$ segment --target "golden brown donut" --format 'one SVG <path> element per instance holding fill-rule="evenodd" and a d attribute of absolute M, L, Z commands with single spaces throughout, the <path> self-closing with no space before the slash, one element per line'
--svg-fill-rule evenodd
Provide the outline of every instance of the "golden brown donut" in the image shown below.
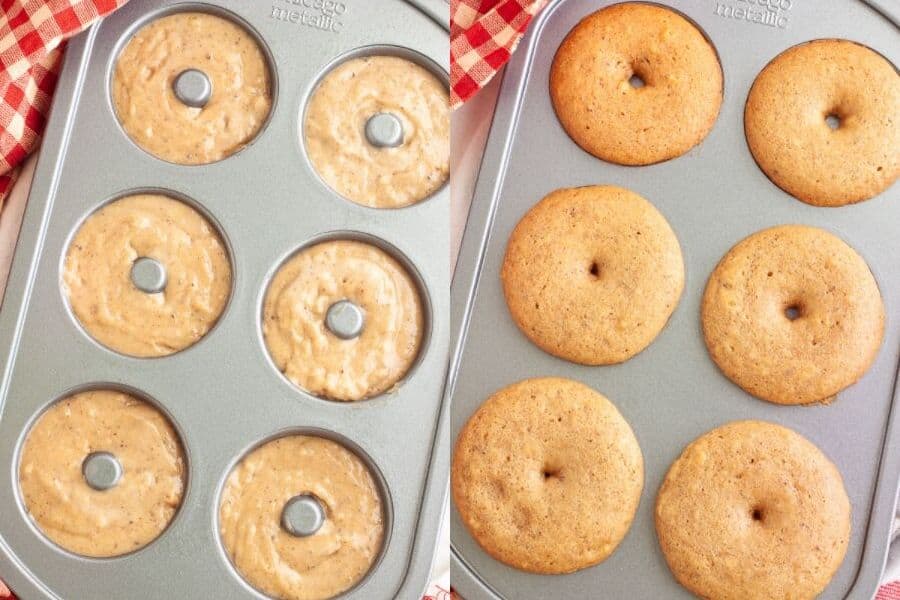
<path fill-rule="evenodd" d="M 797 225 L 785 225 L 760 231 L 741 241 L 727 253 L 711 275 L 702 300 L 702 324 L 706 344 L 712 358 L 727 377 L 754 396 L 780 404 L 803 404 L 827 400 L 862 377 L 874 361 L 883 339 L 885 312 L 878 286 L 864 259 L 838 237 L 822 229 Z"/>
<path fill-rule="evenodd" d="M 723 95 L 723 77 L 716 51 L 695 25 L 673 10 L 652 4 L 628 2 L 609 6 L 587 16 L 569 33 L 557 51 L 550 73 L 550 94 L 558 118 L 569 136 L 586 151 L 603 160 L 626 165 L 647 165 L 680 156 L 701 142 L 712 128 L 718 115 Z M 634 75 L 644 82 L 644 87 L 633 87 L 630 81 Z"/>
<path fill-rule="evenodd" d="M 827 39 L 805 43 L 789 49 L 772 60 L 759 75 L 751 88 L 745 110 L 745 133 L 751 151 L 760 167 L 773 182 L 788 193 L 807 203 L 820 206 L 838 206 L 866 200 L 888 189 L 900 173 L 900 78 L 894 66 L 879 54 L 862 45 L 847 40 Z M 840 127 L 833 130 L 827 121 L 828 117 L 838 118 Z"/>
<path fill-rule="evenodd" d="M 851 532 L 851 506 L 839 471 L 814 444 L 787 428 L 759 421 L 741 421 L 716 428 L 691 443 L 670 468 L 657 497 L 655 516 L 660 546 L 676 580 L 699 597 L 709 600 L 770 600 L 774 598 L 813 600 L 828 584 L 844 559 Z"/>
<path fill-rule="evenodd" d="M 559 378 L 538 378 L 521 381 L 494 393 L 469 420 L 457 439 L 452 468 L 452 489 L 454 501 L 463 523 L 483 549 L 496 559 L 518 569 L 538 573 L 568 573 L 602 562 L 613 553 L 628 531 L 637 509 L 643 485 L 643 457 L 631 428 L 613 404 L 602 395 L 576 381 Z"/>
<path fill-rule="evenodd" d="M 637 354 L 649 345 L 664 327 L 678 303 L 684 285 L 684 268 L 679 243 L 669 224 L 651 203 L 629 190 L 612 186 L 587 186 L 554 191 L 529 210 L 515 228 L 508 243 L 501 273 L 505 297 L 513 319 L 525 335 L 546 352 L 574 362 L 593 365 L 620 363 Z"/>

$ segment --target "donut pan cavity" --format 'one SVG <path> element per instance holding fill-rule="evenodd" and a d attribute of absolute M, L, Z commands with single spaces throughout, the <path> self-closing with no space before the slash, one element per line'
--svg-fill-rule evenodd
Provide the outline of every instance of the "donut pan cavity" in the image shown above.
<path fill-rule="evenodd" d="M 417 60 L 447 81 L 448 5 L 440 0 L 295 0 L 180 2 L 169 0 L 133 1 L 69 44 L 0 315 L 0 467 L 5 474 L 0 494 L 0 575 L 22 598 L 265 598 L 242 580 L 226 556 L 216 528 L 220 489 L 232 466 L 252 448 L 283 433 L 310 432 L 341 441 L 370 465 L 385 502 L 386 542 L 370 574 L 340 598 L 418 598 L 428 581 L 446 495 L 449 460 L 449 409 L 444 392 L 449 339 L 447 185 L 419 204 L 391 211 L 368 208 L 343 199 L 326 187 L 307 161 L 301 135 L 306 102 L 324 72 L 344 57 L 387 52 Z M 53 399 L 96 386 L 132 390 L 158 404 L 180 433 L 189 468 L 184 502 L 166 532 L 140 551 L 117 558 L 86 560 L 51 544 L 32 523 L 19 499 L 17 476 L 19 449 L 30 425 Z M 75 320 L 60 289 L 61 268 L 70 239 L 85 218 L 111 199 L 156 189 L 200 209 L 222 233 L 234 268 L 232 295 L 218 323 L 196 345 L 164 358 L 140 359 L 120 355 L 93 341 Z M 273 273 L 296 249 L 329 239 L 356 239 L 375 244 L 399 259 L 418 284 L 426 312 L 422 347 L 414 367 L 396 389 L 366 401 L 347 403 L 326 401 L 299 390 L 274 369 L 261 336 L 261 302 Z M 244 149 L 218 162 L 196 166 L 176 165 L 156 158 L 131 141 L 120 126 L 110 99 L 110 79 L 117 55 L 137 29 L 157 17 L 183 11 L 203 11 L 234 20 L 255 34 L 271 64 L 274 98 L 267 123 Z"/>
<path fill-rule="evenodd" d="M 581 150 L 565 133 L 553 112 L 548 89 L 549 71 L 556 50 L 569 30 L 583 17 L 614 2 L 602 0 L 552 0 L 533 24 L 506 70 L 469 217 L 451 293 L 453 335 L 448 393 L 452 399 L 451 440 L 491 392 L 530 376 L 561 376 L 579 380 L 606 395 L 631 423 L 646 460 L 644 490 L 633 526 L 614 554 L 604 563 L 569 575 L 543 576 L 520 572 L 494 560 L 481 550 L 452 510 L 453 584 L 466 600 L 570 598 L 693 598 L 672 577 L 657 543 L 653 512 L 657 492 L 668 468 L 690 441 L 719 425 L 743 418 L 776 422 L 796 430 L 820 447 L 840 469 L 853 507 L 852 536 L 844 562 L 821 599 L 869 599 L 874 595 L 884 566 L 900 478 L 900 408 L 894 409 L 900 347 L 900 235 L 900 192 L 896 185 L 869 201 L 841 208 L 816 208 L 796 200 L 770 182 L 749 153 L 743 130 L 743 107 L 754 78 L 778 53 L 807 40 L 835 37 L 861 42 L 900 66 L 900 13 L 895 4 L 845 0 L 825 3 L 806 0 L 668 0 L 661 2 L 693 20 L 715 45 L 724 73 L 724 103 L 709 137 L 682 157 L 645 167 L 624 167 L 601 161 Z M 707 279 L 721 257 L 740 239 L 763 228 L 788 222 L 819 226 L 840 235 L 866 259 L 879 284 L 886 308 L 886 335 L 875 364 L 860 382 L 840 394 L 832 405 L 781 407 L 750 397 L 721 374 L 708 355 L 701 332 L 700 301 Z M 668 219 L 681 243 L 686 269 L 685 291 L 668 325 L 647 349 L 624 364 L 601 367 L 578 366 L 542 352 L 518 331 L 505 305 L 499 274 L 508 237 L 523 214 L 551 190 L 591 184 L 613 184 L 629 188 L 651 201 Z"/>

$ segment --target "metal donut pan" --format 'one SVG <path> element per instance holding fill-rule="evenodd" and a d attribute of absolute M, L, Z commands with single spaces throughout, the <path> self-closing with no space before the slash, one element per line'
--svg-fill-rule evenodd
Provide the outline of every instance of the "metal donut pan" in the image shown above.
<path fill-rule="evenodd" d="M 893 2 L 786 0 L 658 0 L 694 21 L 717 49 L 724 74 L 724 101 L 718 119 L 708 137 L 684 156 L 650 166 L 626 167 L 604 162 L 582 151 L 565 133 L 554 114 L 548 91 L 549 71 L 556 50 L 568 31 L 583 17 L 614 2 L 606 0 L 552 0 L 533 23 L 505 72 L 451 289 L 451 366 L 448 389 L 452 402 L 451 433 L 453 443 L 465 422 L 493 391 L 530 376 L 565 376 L 585 383 L 611 399 L 633 427 L 645 456 L 644 492 L 632 528 L 614 554 L 603 563 L 569 575 L 545 576 L 520 572 L 489 557 L 465 529 L 454 506 L 451 512 L 452 576 L 454 586 L 466 600 L 532 600 L 548 598 L 692 598 L 672 577 L 657 543 L 653 512 L 656 496 L 667 469 L 689 442 L 711 429 L 732 420 L 757 419 L 776 422 L 796 430 L 819 446 L 840 469 L 852 504 L 852 535 L 846 557 L 821 599 L 872 599 L 884 568 L 900 479 L 900 410 L 896 383 L 900 358 L 900 235 L 900 192 L 897 185 L 864 203 L 840 208 L 817 208 L 800 202 L 775 186 L 755 164 L 744 137 L 743 110 L 749 89 L 758 73 L 780 52 L 808 40 L 831 37 L 858 40 L 900 66 L 900 4 Z M 841 393 L 832 405 L 781 407 L 751 397 L 723 376 L 708 355 L 701 335 L 700 302 L 706 281 L 719 259 L 740 239 L 763 228 L 786 223 L 812 224 L 838 234 L 867 260 L 879 284 L 886 307 L 886 334 L 875 364 L 860 382 Z M 629 188 L 651 201 L 668 219 L 681 243 L 686 267 L 685 292 L 668 325 L 646 350 L 621 365 L 601 367 L 578 366 L 542 352 L 518 331 L 505 306 L 499 274 L 508 236 L 523 214 L 552 189 L 609 183 Z"/>
<path fill-rule="evenodd" d="M 266 598 L 240 578 L 222 548 L 217 531 L 218 498 L 223 482 L 233 465 L 251 448 L 283 432 L 306 431 L 336 438 L 367 459 L 383 489 L 387 527 L 382 555 L 368 575 L 340 598 L 355 599 L 417 598 L 427 586 L 447 495 L 449 460 L 449 406 L 444 396 L 449 352 L 449 272 L 448 184 L 419 204 L 392 211 L 359 206 L 333 193 L 312 169 L 303 147 L 301 128 L 305 105 L 321 75 L 343 57 L 384 52 L 417 59 L 446 82 L 448 69 L 448 5 L 440 0 L 208 0 L 134 0 L 68 44 L 0 315 L 0 575 L 22 599 Z M 18 452 L 29 425 L 47 404 L 71 391 L 100 385 L 128 389 L 152 399 L 172 420 L 184 443 L 189 473 L 182 507 L 166 531 L 146 548 L 118 558 L 95 560 L 72 555 L 51 544 L 30 520 L 21 502 L 17 480 Z M 162 359 L 135 359 L 118 354 L 89 339 L 71 315 L 61 289 L 61 270 L 68 242 L 81 221 L 110 199 L 145 189 L 165 191 L 199 206 L 220 228 L 231 254 L 234 277 L 232 297 L 217 326 L 193 347 Z M 276 267 L 295 250 L 314 240 L 339 238 L 374 240 L 409 267 L 425 293 L 428 326 L 417 365 L 396 389 L 370 400 L 354 403 L 329 402 L 312 396 L 289 384 L 271 364 L 262 339 L 260 319 L 263 294 Z M 140 149 L 120 128 L 110 98 L 110 78 L 117 53 L 140 26 L 159 16 L 183 10 L 201 10 L 236 20 L 257 35 L 268 55 L 275 83 L 273 107 L 268 123 L 247 147 L 220 162 L 194 167 L 167 163 Z"/>

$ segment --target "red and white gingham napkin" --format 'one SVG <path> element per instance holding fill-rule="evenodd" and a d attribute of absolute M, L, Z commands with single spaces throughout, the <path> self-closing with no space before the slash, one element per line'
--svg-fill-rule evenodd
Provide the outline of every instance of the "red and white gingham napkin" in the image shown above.
<path fill-rule="evenodd" d="M 60 65 L 64 40 L 85 29 L 99 18 L 124 4 L 128 0 L 0 0 L 0 207 L 15 178 L 17 168 L 38 144 L 45 122 Z"/>
<path fill-rule="evenodd" d="M 483 88 L 508 60 L 518 44 L 535 14 L 546 4 L 547 0 L 451 0 L 451 45 L 450 49 L 451 67 L 451 108 L 457 108 Z"/>
<path fill-rule="evenodd" d="M 895 582 L 893 583 L 887 584 L 881 587 L 876 597 L 876 600 L 900 600 L 900 582 Z"/>

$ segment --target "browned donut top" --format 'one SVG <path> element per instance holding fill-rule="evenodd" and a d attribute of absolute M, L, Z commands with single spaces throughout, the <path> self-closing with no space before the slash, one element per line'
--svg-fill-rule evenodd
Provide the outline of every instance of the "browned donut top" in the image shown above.
<path fill-rule="evenodd" d="M 779 404 L 802 404 L 826 400 L 857 381 L 868 369 L 874 360 L 882 341 L 884 326 L 884 307 L 877 284 L 864 259 L 838 237 L 821 229 L 796 224 L 767 229 L 752 235 L 739 243 L 723 258 L 710 277 L 702 302 L 702 323 L 707 346 L 712 357 L 725 375 L 753 395 Z"/>
<path fill-rule="evenodd" d="M 605 8 L 586 17 L 569 33 L 556 54 L 550 76 L 550 93 L 558 118 L 566 131 L 583 149 L 602 159 L 621 164 L 646 165 L 680 156 L 699 143 L 710 131 L 718 115 L 723 93 L 723 76 L 716 52 L 696 26 L 674 11 L 655 5 L 639 3 L 622 3 Z M 644 87 L 633 87 L 629 80 L 635 75 L 643 81 Z"/>
<path fill-rule="evenodd" d="M 625 189 L 612 186 L 589 186 L 554 191 L 532 208 L 521 220 L 510 237 L 501 273 L 506 301 L 517 326 L 536 344 L 548 353 L 582 364 L 610 364 L 624 361 L 646 348 L 662 330 L 677 305 L 684 283 L 684 268 L 679 243 L 667 221 L 647 200 Z"/>
<path fill-rule="evenodd" d="M 839 471 L 814 444 L 787 428 L 765 422 L 743 421 L 721 426 L 692 442 L 670 468 L 658 495 L 656 507 L 656 526 L 661 548 L 676 579 L 697 596 L 713 600 L 769 600 L 776 598 L 811 600 L 824 589 L 844 559 L 851 530 L 851 508 Z"/>
<path fill-rule="evenodd" d="M 793 47 L 771 61 L 753 83 L 745 108 L 745 131 L 749 146 L 759 166 L 775 184 L 804 202 L 822 206 L 839 206 L 868 199 L 887 189 L 900 174 L 900 78 L 894 66 L 874 51 L 850 41 L 830 39 L 810 42 Z M 839 126 L 833 130 L 826 119 L 831 116 L 839 119 Z"/>
<path fill-rule="evenodd" d="M 567 573 L 604 561 L 613 552 L 628 531 L 638 505 L 643 485 L 643 459 L 634 433 L 614 405 L 603 396 L 579 382 L 558 378 L 539 378 L 522 381 L 494 393 L 471 418 L 458 438 L 452 469 L 452 494 L 464 524 L 483 548 L 496 559 L 522 570 L 540 573 Z"/>

